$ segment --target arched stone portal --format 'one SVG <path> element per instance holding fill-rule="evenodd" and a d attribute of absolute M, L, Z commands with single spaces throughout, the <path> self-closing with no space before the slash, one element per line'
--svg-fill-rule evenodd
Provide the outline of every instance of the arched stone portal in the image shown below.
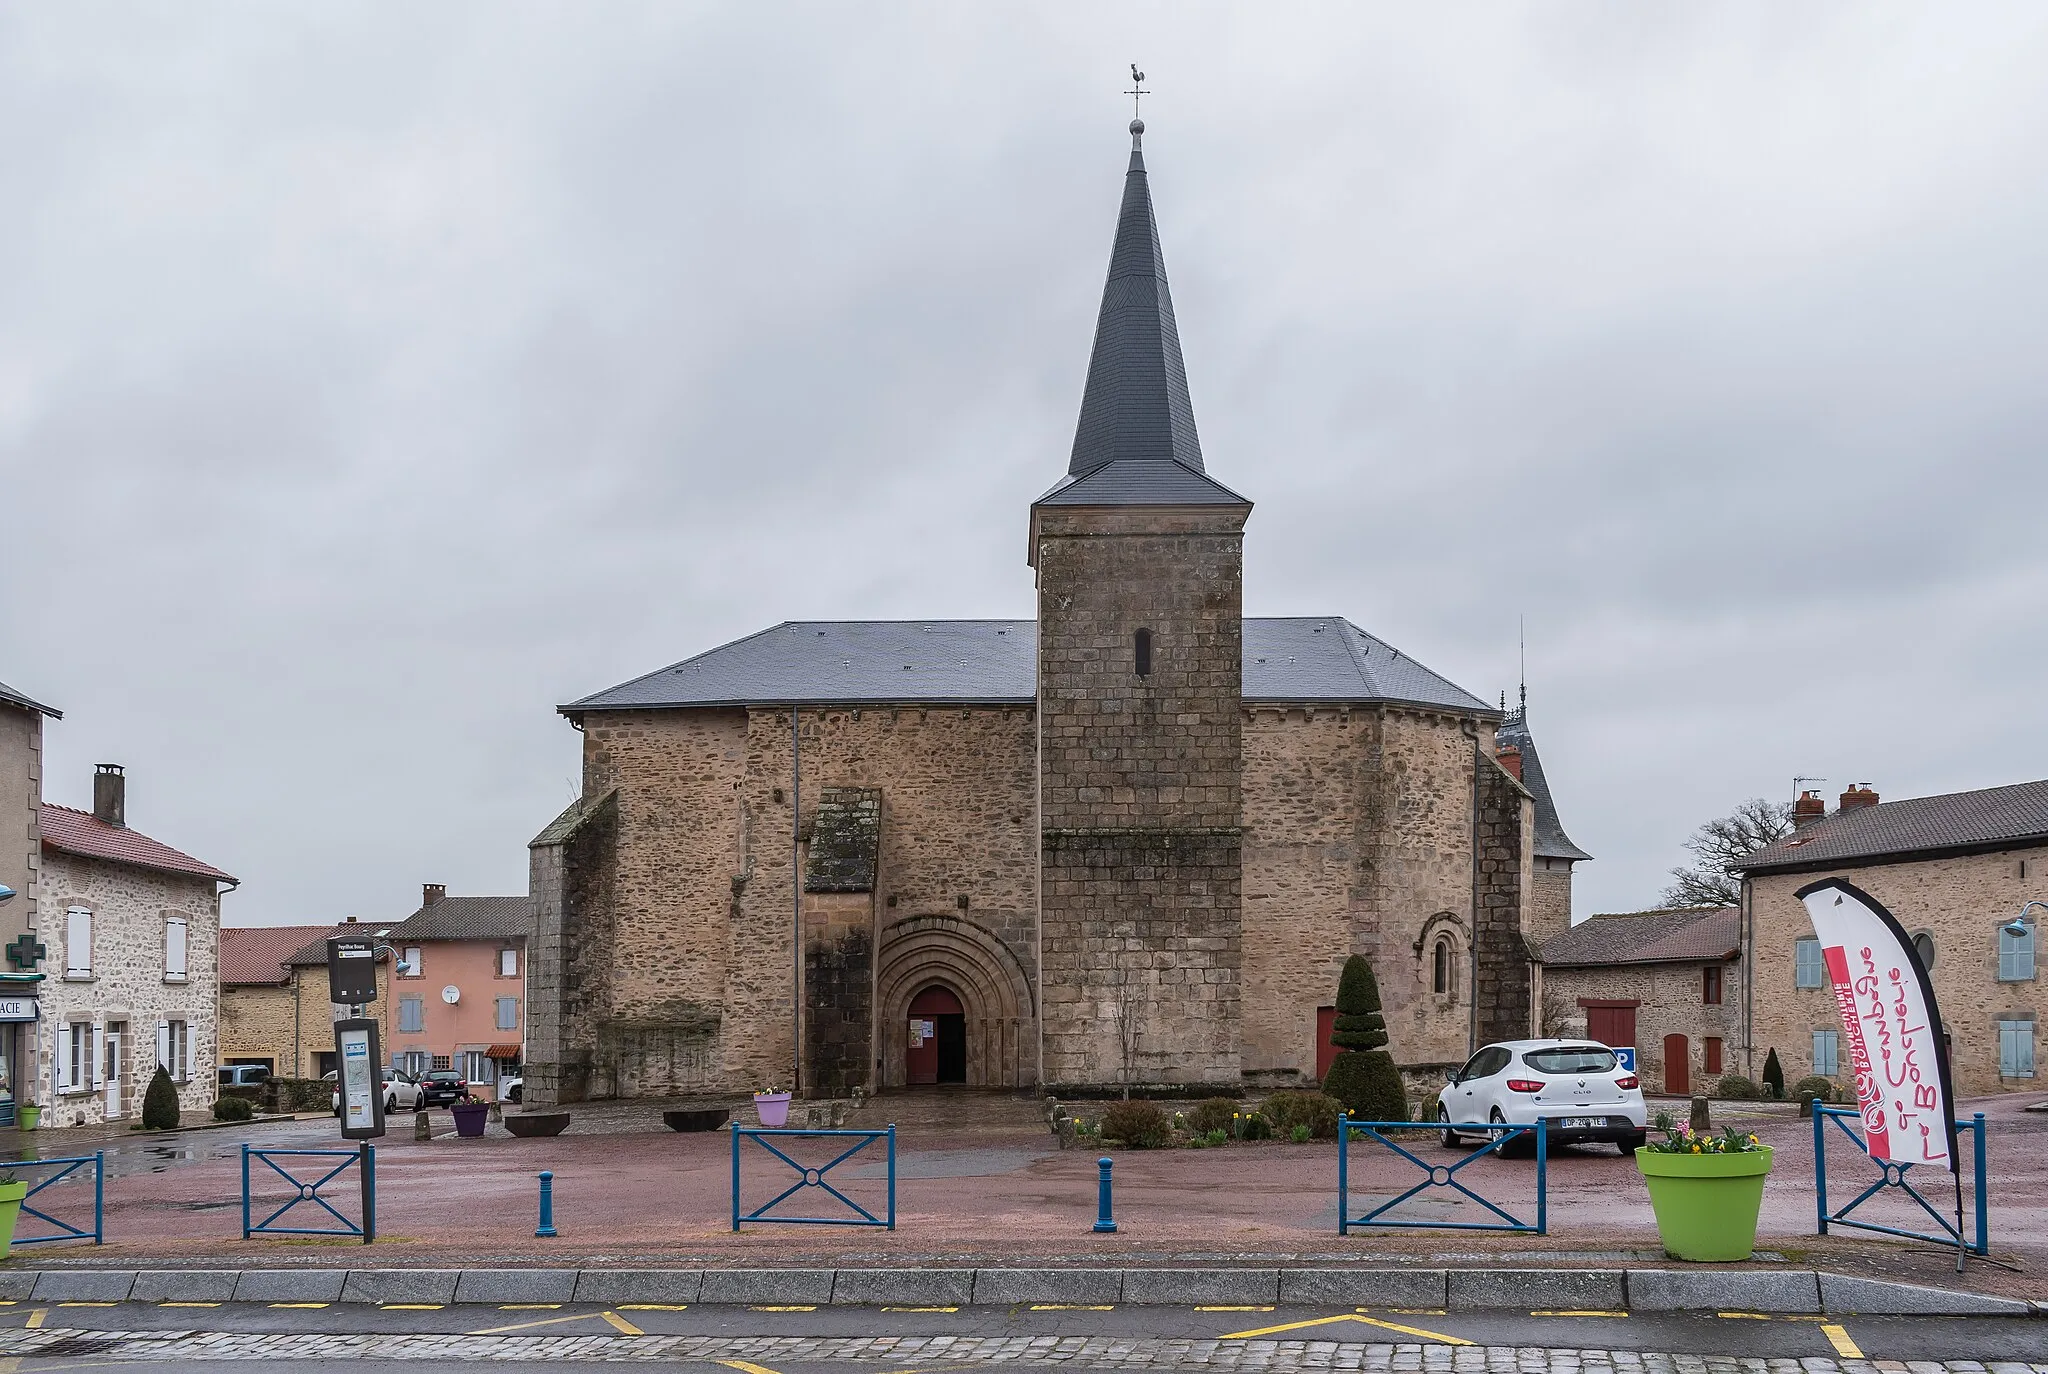
<path fill-rule="evenodd" d="M 998 935 L 976 922 L 951 915 L 920 915 L 893 922 L 881 932 L 876 1000 L 878 1077 L 884 1089 L 907 1086 L 911 1004 L 929 989 L 941 988 L 960 1003 L 965 1045 L 964 1083 L 977 1086 L 1026 1086 L 1036 1081 L 1037 1009 L 1033 988 L 1023 963 Z"/>

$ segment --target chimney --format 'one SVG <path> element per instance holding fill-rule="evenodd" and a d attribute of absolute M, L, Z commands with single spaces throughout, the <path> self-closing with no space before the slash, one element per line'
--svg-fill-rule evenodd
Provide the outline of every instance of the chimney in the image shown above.
<path fill-rule="evenodd" d="M 446 897 L 447 890 L 445 884 L 425 883 L 422 889 L 422 907 L 430 907 Z"/>
<path fill-rule="evenodd" d="M 1510 744 L 1498 747 L 1496 758 L 1501 767 L 1518 781 L 1522 780 L 1522 754 L 1517 746 Z"/>
<path fill-rule="evenodd" d="M 1793 813 L 1794 829 L 1802 829 L 1825 818 L 1826 812 L 1825 803 L 1818 790 L 1810 789 L 1802 792 L 1795 802 Z"/>
<path fill-rule="evenodd" d="M 125 828 L 125 778 L 122 766 L 115 764 L 98 764 L 94 776 L 93 801 L 93 813 L 96 819 L 114 828 Z"/>
<path fill-rule="evenodd" d="M 1871 790 L 1868 783 L 1856 783 L 1840 796 L 1840 810 L 1844 812 L 1879 805 L 1879 795 Z"/>

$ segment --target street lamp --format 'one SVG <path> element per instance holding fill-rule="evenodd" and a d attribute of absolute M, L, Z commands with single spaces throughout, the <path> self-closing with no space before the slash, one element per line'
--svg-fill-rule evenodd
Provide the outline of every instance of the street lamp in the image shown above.
<path fill-rule="evenodd" d="M 2025 937 L 2031 928 L 2027 918 L 2030 910 L 2035 907 L 2041 907 L 2044 911 L 2048 911 L 2048 901 L 2036 900 L 2028 900 L 2022 907 L 2016 917 L 2002 926 L 2002 930 L 2016 939 Z"/>

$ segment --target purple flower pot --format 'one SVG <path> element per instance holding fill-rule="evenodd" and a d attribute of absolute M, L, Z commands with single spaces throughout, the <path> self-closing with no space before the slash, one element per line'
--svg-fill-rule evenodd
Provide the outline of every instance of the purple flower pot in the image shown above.
<path fill-rule="evenodd" d="M 458 1137 L 480 1137 L 484 1136 L 489 1107 L 483 1104 L 468 1105 L 452 1104 L 450 1109 L 455 1121 Z"/>

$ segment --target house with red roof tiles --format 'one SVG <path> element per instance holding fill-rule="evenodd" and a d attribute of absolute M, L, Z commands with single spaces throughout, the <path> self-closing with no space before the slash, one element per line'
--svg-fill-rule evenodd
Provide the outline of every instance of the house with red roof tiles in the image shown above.
<path fill-rule="evenodd" d="M 9 956 L 0 967 L 0 1126 L 15 1124 L 17 1074 L 30 1086 L 35 1078 L 35 1027 L 40 1005 L 37 991 L 43 979 L 32 953 L 38 921 L 37 877 L 41 862 L 42 729 L 45 719 L 61 719 L 61 713 L 0 681 L 0 944 Z"/>
<path fill-rule="evenodd" d="M 102 764 L 95 771 L 91 811 L 41 803 L 38 934 L 46 959 L 39 1032 L 40 1081 L 35 1092 L 46 1128 L 138 1117 L 143 1095 L 159 1063 L 169 1069 L 185 1111 L 205 1111 L 215 1099 L 218 1056 L 218 957 L 221 894 L 238 882 L 225 871 L 127 826 L 124 772 L 118 765 Z"/>
<path fill-rule="evenodd" d="M 322 944 L 335 928 L 329 925 L 223 927 L 219 947 L 219 1059 L 222 1066 L 261 1065 L 275 1076 L 304 1077 L 313 1061 L 309 1054 L 333 1048 L 331 1007 L 326 1003 L 325 967 L 311 966 L 316 995 L 302 1004 L 300 985 L 302 970 L 289 962 L 307 948 Z"/>

